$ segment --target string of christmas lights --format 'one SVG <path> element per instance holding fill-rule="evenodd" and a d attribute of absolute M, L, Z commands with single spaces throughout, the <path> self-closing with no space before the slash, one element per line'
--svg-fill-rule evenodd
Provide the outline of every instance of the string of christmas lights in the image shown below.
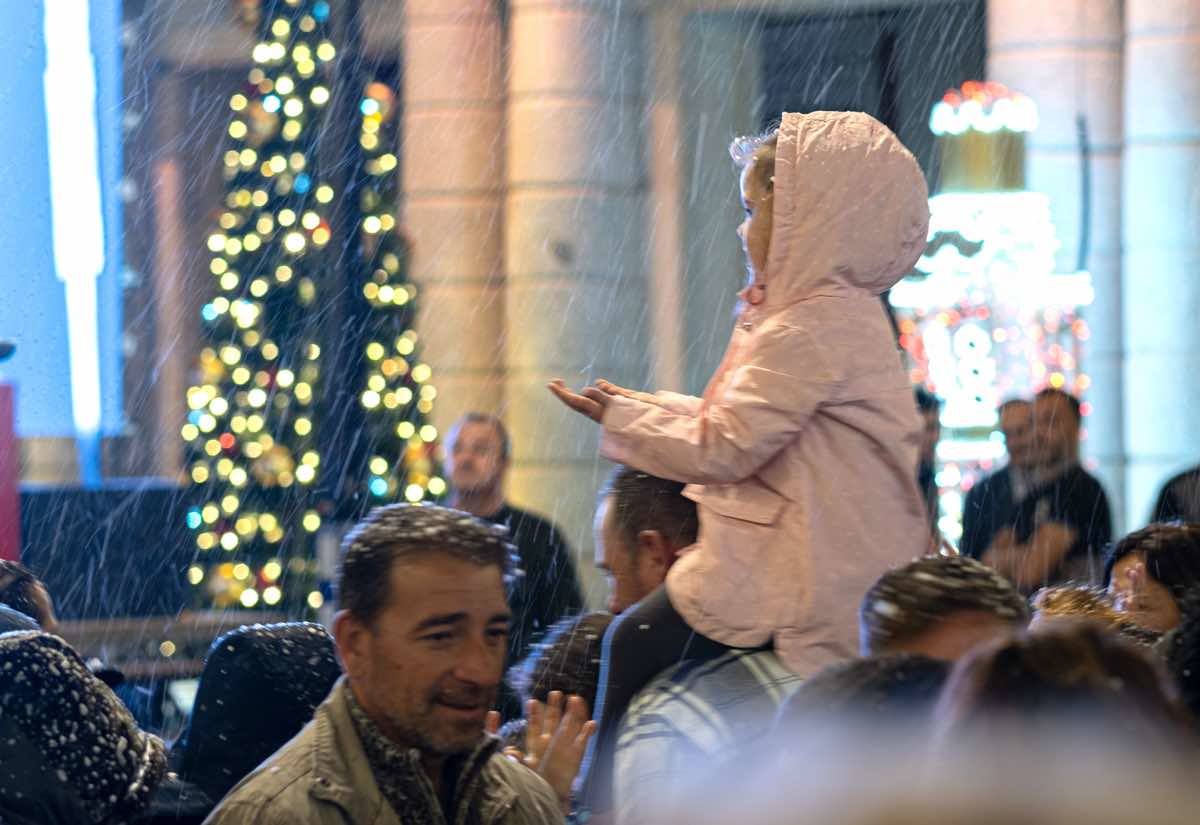
<path fill-rule="evenodd" d="M 360 143 L 364 153 L 364 184 L 360 190 L 361 230 L 366 273 L 362 282 L 361 297 L 368 304 L 363 384 L 359 397 L 366 414 L 369 442 L 373 446 L 367 465 L 366 491 L 372 504 L 401 500 L 417 502 L 445 494 L 446 484 L 437 471 L 437 430 L 428 420 L 438 393 L 431 381 L 432 369 L 419 360 L 418 336 L 414 328 L 417 287 L 408 280 L 409 247 L 394 225 L 397 178 L 395 94 L 385 83 L 369 83 L 361 103 Z"/>
<path fill-rule="evenodd" d="M 336 192 L 317 175 L 316 146 L 331 93 L 326 76 L 337 51 L 328 38 L 329 3 L 324 0 L 284 0 L 258 19 L 254 63 L 244 87 L 232 96 L 224 174 L 228 192 L 217 228 L 208 238 L 209 268 L 216 282 L 213 297 L 201 310 L 207 345 L 200 354 L 197 382 L 187 392 L 189 414 L 181 433 L 187 445 L 188 472 L 201 500 L 186 513 L 198 553 L 187 574 L 201 606 L 279 607 L 290 611 L 321 606 L 321 593 L 313 588 L 312 536 L 322 525 L 310 495 L 321 466 L 314 433 L 318 424 L 314 400 L 321 388 L 321 351 L 312 317 L 331 233 L 327 212 Z"/>

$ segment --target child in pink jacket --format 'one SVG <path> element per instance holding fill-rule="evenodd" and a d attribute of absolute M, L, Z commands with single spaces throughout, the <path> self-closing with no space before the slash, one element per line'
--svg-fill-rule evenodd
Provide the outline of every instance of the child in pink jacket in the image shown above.
<path fill-rule="evenodd" d="M 929 214 L 925 181 L 917 162 L 891 131 L 863 112 L 784 114 L 780 128 L 766 138 L 736 141 L 731 150 L 739 164 L 746 220 L 739 228 L 751 278 L 727 353 L 700 400 L 672 393 L 641 394 L 601 381 L 577 394 L 555 381 L 550 388 L 564 403 L 602 423 L 602 455 L 648 473 L 688 483 L 684 493 L 698 503 L 700 527 L 697 543 L 683 552 L 661 588 L 615 622 L 606 637 L 597 714 L 601 727 L 588 780 L 593 807 L 606 808 L 612 747 L 620 718 L 633 695 L 660 671 L 682 659 L 714 657 L 729 649 L 772 645 L 785 664 L 802 677 L 856 653 L 856 605 L 874 580 L 890 566 L 923 554 L 929 540 L 926 519 L 915 476 L 920 428 L 909 384 L 880 295 L 910 271 L 925 246 Z"/>

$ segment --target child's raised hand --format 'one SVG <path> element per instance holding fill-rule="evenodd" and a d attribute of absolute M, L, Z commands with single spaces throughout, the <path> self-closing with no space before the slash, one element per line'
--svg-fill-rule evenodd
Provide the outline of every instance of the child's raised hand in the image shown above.
<path fill-rule="evenodd" d="M 568 407 L 588 417 L 594 421 L 600 422 L 612 395 L 594 386 L 586 387 L 577 394 L 568 388 L 561 379 L 555 379 L 547 385 L 551 392 Z"/>
<path fill-rule="evenodd" d="M 627 389 L 614 384 L 604 379 L 599 379 L 594 383 L 597 388 L 610 395 L 619 395 L 628 398 L 646 403 L 658 405 L 660 400 L 653 395 L 648 393 Z"/>

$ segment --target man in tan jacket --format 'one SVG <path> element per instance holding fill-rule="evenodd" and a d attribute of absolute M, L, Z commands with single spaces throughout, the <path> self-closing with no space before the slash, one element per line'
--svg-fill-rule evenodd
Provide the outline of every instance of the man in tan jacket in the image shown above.
<path fill-rule="evenodd" d="M 502 674 L 511 620 L 504 587 L 511 572 L 512 552 L 504 531 L 460 512 L 432 506 L 395 505 L 374 510 L 346 539 L 338 586 L 340 605 L 332 630 L 345 674 L 309 723 L 296 737 L 234 788 L 207 821 L 209 825 L 312 823 L 322 825 L 416 825 L 471 822 L 481 825 L 539 825 L 562 822 L 559 800 L 540 775 L 497 752 L 497 739 L 484 733 L 486 714 L 493 706 Z"/>

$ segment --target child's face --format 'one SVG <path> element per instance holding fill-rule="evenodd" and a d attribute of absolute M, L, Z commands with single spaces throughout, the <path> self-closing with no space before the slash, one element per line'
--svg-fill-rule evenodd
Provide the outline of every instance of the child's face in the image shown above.
<path fill-rule="evenodd" d="M 738 229 L 738 235 L 742 242 L 748 268 L 752 279 L 765 273 L 773 218 L 771 194 L 755 172 L 756 160 L 743 168 L 740 181 L 741 196 L 746 215 L 745 219 Z"/>

